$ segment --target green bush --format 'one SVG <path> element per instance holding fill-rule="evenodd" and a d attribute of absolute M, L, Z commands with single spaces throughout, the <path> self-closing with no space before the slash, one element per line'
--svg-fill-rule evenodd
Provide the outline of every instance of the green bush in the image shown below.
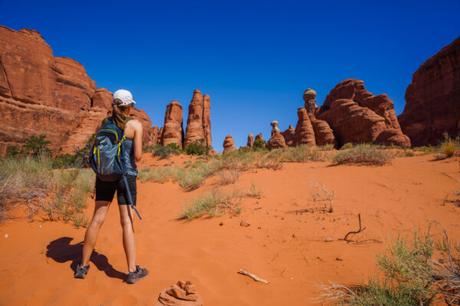
<path fill-rule="evenodd" d="M 392 158 L 390 153 L 378 147 L 372 145 L 366 144 L 355 145 L 352 149 L 341 150 L 335 155 L 333 159 L 333 163 L 337 165 L 346 164 L 351 164 L 374 165 L 383 165 L 389 162 Z"/>
<path fill-rule="evenodd" d="M 6 157 L 9 158 L 16 158 L 20 156 L 21 152 L 20 148 L 18 146 L 12 145 L 8 145 L 6 152 Z"/>
<path fill-rule="evenodd" d="M 165 159 L 172 155 L 177 155 L 182 153 L 182 149 L 176 144 L 169 144 L 165 146 L 159 145 L 155 145 L 153 149 L 153 155 L 158 157 L 161 159 Z"/>
<path fill-rule="evenodd" d="M 197 141 L 190 144 L 185 147 L 185 151 L 187 155 L 207 155 L 209 151 L 209 147 L 201 141 Z"/>
<path fill-rule="evenodd" d="M 23 152 L 28 155 L 30 155 L 36 157 L 43 155 L 48 155 L 52 152 L 51 151 L 49 147 L 50 143 L 46 138 L 46 134 L 41 134 L 37 136 L 35 134 L 28 139 L 27 139 L 25 143 L 23 148 Z"/>
<path fill-rule="evenodd" d="M 266 145 L 265 141 L 259 138 L 255 140 L 253 146 L 253 150 L 264 150 L 266 149 Z"/>
<path fill-rule="evenodd" d="M 344 150 L 353 148 L 353 143 L 346 143 L 339 149 Z"/>

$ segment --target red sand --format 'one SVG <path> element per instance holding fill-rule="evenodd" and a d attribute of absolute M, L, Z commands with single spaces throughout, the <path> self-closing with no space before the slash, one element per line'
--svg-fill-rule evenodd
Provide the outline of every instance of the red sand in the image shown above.
<path fill-rule="evenodd" d="M 446 228 L 452 240 L 460 241 L 460 209 L 450 204 L 443 205 L 446 195 L 460 189 L 459 158 L 433 162 L 431 155 L 395 159 L 391 165 L 380 167 L 341 166 L 329 167 L 327 163 L 286 164 L 280 171 L 265 170 L 243 173 L 235 185 L 225 186 L 224 190 L 247 189 L 253 182 L 262 193 L 262 199 L 245 199 L 242 203 L 242 213 L 237 217 L 225 216 L 195 220 L 188 222 L 175 220 L 185 203 L 216 187 L 214 179 L 209 179 L 204 186 L 194 192 L 184 192 L 176 184 L 140 183 L 139 188 L 139 207 L 144 218 L 142 222 L 136 221 L 136 237 L 138 245 L 138 262 L 151 270 L 150 276 L 135 285 L 127 285 L 122 280 L 126 267 L 117 207 L 112 207 L 98 240 L 96 261 L 85 280 L 76 280 L 70 267 L 72 260 L 79 252 L 84 230 L 59 222 L 29 222 L 23 219 L 8 220 L 0 225 L 0 272 L 0 305 L 152 305 L 161 290 L 180 279 L 193 281 L 207 305 L 233 306 L 238 305 L 313 305 L 319 293 L 318 285 L 331 281 L 343 283 L 363 282 L 376 273 L 375 256 L 391 243 L 397 235 L 409 235 L 416 229 L 425 229 L 432 223 L 432 233 L 436 235 Z M 293 214 L 288 211 L 315 206 L 311 198 L 311 185 L 320 183 L 335 193 L 333 214 Z M 352 238 L 372 241 L 358 245 L 335 240 L 357 227 L 357 213 L 361 214 L 366 231 Z M 269 284 L 257 283 L 237 273 L 241 267 L 268 280 Z M 250 222 L 249 228 L 240 226 L 241 219 Z M 88 215 L 92 212 L 93 202 L 89 200 Z M 372 242 L 373 238 L 384 243 Z M 155 164 L 150 160 L 143 164 Z M 331 238 L 334 242 L 324 242 Z"/>

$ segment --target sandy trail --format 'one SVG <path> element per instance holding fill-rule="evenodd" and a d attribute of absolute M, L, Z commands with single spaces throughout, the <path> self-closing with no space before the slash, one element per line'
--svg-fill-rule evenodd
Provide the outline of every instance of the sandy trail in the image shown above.
<path fill-rule="evenodd" d="M 184 204 L 215 187 L 215 179 L 209 179 L 203 187 L 192 192 L 184 192 L 174 183 L 159 184 L 150 182 L 139 184 L 139 207 L 144 218 L 142 222 L 136 221 L 136 234 L 138 245 L 138 262 L 151 270 L 150 276 L 132 287 L 122 281 L 126 268 L 117 206 L 113 204 L 101 232 L 90 272 L 86 280 L 74 280 L 71 268 L 72 261 L 80 254 L 84 230 L 59 222 L 29 222 L 23 219 L 8 220 L 0 225 L 0 305 L 151 305 L 161 290 L 180 279 L 193 281 L 207 305 L 314 305 L 318 293 L 318 284 L 330 281 L 348 283 L 363 282 L 376 272 L 375 255 L 380 252 L 398 235 L 410 235 L 416 229 L 426 229 L 431 223 L 433 234 L 439 234 L 442 228 L 448 231 L 451 239 L 460 241 L 460 208 L 443 204 L 446 195 L 460 189 L 459 159 L 433 162 L 430 155 L 395 159 L 391 165 L 380 167 L 341 166 L 331 167 L 326 163 L 285 164 L 281 171 L 261 170 L 243 173 L 237 183 L 223 188 L 227 191 L 248 189 L 252 183 L 262 192 L 262 199 L 244 199 L 241 215 L 207 218 L 186 222 L 175 220 Z M 312 194 L 319 183 L 334 193 L 333 214 L 310 213 L 295 214 L 290 211 L 319 205 L 312 201 Z M 370 242 L 358 245 L 336 240 L 357 227 L 357 213 L 362 216 L 366 230 L 355 238 Z M 242 267 L 270 281 L 269 285 L 257 283 L 237 273 Z M 251 224 L 248 228 L 240 226 L 241 219 Z M 88 199 L 88 215 L 94 204 Z"/>

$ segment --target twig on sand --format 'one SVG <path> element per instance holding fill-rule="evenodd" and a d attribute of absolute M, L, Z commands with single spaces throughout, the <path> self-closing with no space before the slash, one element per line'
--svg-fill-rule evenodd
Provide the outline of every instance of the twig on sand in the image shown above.
<path fill-rule="evenodd" d="M 347 242 L 353 242 L 353 240 L 351 240 L 348 238 L 350 234 L 351 235 L 360 233 L 366 229 L 366 227 L 362 227 L 361 217 L 359 213 L 358 215 L 359 227 L 359 229 L 355 231 L 351 231 L 346 234 L 342 240 L 346 241 Z"/>
<path fill-rule="evenodd" d="M 237 272 L 240 274 L 247 276 L 251 278 L 255 281 L 260 282 L 267 284 L 269 283 L 268 281 L 252 273 L 242 269 L 241 269 Z"/>

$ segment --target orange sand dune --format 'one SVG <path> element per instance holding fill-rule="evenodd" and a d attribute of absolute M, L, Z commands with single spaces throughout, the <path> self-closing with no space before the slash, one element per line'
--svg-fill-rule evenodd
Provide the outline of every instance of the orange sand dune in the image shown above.
<path fill-rule="evenodd" d="M 0 225 L 0 305 L 152 305 L 161 290 L 180 279 L 193 281 L 207 305 L 233 306 L 238 305 L 314 305 L 319 292 L 318 284 L 330 281 L 346 283 L 363 282 L 376 273 L 375 258 L 398 234 L 409 235 L 416 229 L 426 229 L 431 223 L 434 235 L 446 228 L 451 238 L 460 241 L 460 209 L 449 204 L 443 205 L 445 195 L 460 189 L 459 159 L 433 162 L 430 155 L 395 159 L 391 165 L 380 167 L 341 166 L 331 167 L 326 163 L 285 164 L 281 171 L 261 170 L 244 173 L 235 185 L 225 186 L 224 190 L 246 189 L 253 183 L 262 193 L 262 199 L 245 199 L 241 204 L 243 209 L 239 216 L 224 216 L 183 222 L 175 220 L 184 204 L 215 187 L 215 179 L 209 179 L 203 187 L 192 192 L 184 192 L 175 184 L 142 183 L 139 187 L 139 207 L 144 218 L 142 222 L 136 221 L 139 263 L 148 267 L 151 272 L 149 277 L 135 285 L 127 285 L 122 281 L 126 268 L 117 208 L 113 206 L 101 233 L 90 272 L 86 280 L 74 280 L 71 263 L 80 253 L 84 229 L 76 229 L 71 225 L 58 222 L 28 222 L 24 220 L 8 220 Z M 312 200 L 312 188 L 319 183 L 335 193 L 332 214 L 309 213 L 297 214 L 289 212 L 317 205 Z M 356 227 L 359 212 L 367 229 L 362 234 L 352 237 L 368 243 L 350 244 L 337 240 Z M 257 283 L 237 273 L 241 267 L 268 280 L 269 284 Z M 250 227 L 240 227 L 241 220 L 248 222 Z M 88 214 L 93 209 L 89 198 Z M 150 159 L 143 164 L 155 164 Z"/>

